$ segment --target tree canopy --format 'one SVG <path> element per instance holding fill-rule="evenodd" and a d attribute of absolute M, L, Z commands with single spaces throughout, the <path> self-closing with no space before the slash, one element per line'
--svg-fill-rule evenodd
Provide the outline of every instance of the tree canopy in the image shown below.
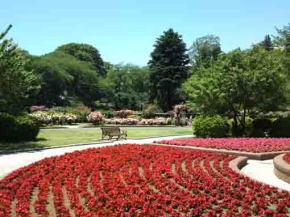
<path fill-rule="evenodd" d="M 93 106 L 95 101 L 101 96 L 101 90 L 99 86 L 100 76 L 90 62 L 81 61 L 75 57 L 58 50 L 49 54 L 35 58 L 31 61 L 30 68 L 34 70 L 39 76 L 41 80 L 41 89 L 37 97 L 36 104 L 43 104 L 48 106 L 59 105 L 67 105 L 70 99 L 75 98 L 80 101 L 89 106 Z"/>
<path fill-rule="evenodd" d="M 91 45 L 87 44 L 71 43 L 60 46 L 56 50 L 56 51 L 60 51 L 66 54 L 72 55 L 73 56 L 80 61 L 83 61 L 87 62 L 93 66 L 98 74 L 104 76 L 106 73 L 105 66 L 104 68 L 104 63 L 99 52 L 96 48 Z"/>
<path fill-rule="evenodd" d="M 267 111 L 275 109 L 285 102 L 286 75 L 283 70 L 281 59 L 281 51 L 277 50 L 270 52 L 263 49 L 255 49 L 244 51 L 237 49 L 228 53 L 220 55 L 215 63 L 207 68 L 201 67 L 196 74 L 192 75 L 183 86 L 184 91 L 188 97 L 188 103 L 194 111 L 201 113 L 218 114 L 224 114 L 226 113 L 234 118 L 234 135 L 238 136 L 244 134 L 246 117 L 252 110 L 263 111 Z"/>
<path fill-rule="evenodd" d="M 287 38 L 289 37 L 290 33 L 290 23 L 288 23 L 288 25 L 281 27 L 283 28 L 277 28 L 276 26 L 276 30 L 278 34 L 276 36 L 272 36 L 274 37 L 274 43 L 276 47 L 280 47 L 281 48 L 285 47 L 285 45 L 287 42 Z"/>
<path fill-rule="evenodd" d="M 107 70 L 108 72 L 103 82 L 105 86 L 106 92 L 104 101 L 110 104 L 111 108 L 118 109 L 126 108 L 131 109 L 142 110 L 143 106 L 148 102 L 149 93 L 148 95 L 149 83 L 149 73 L 147 67 L 139 67 L 134 65 L 128 64 L 125 65 L 121 64 L 115 65 L 110 65 Z"/>
<path fill-rule="evenodd" d="M 196 39 L 193 43 L 191 47 L 189 52 L 191 63 L 196 67 L 204 66 L 207 67 L 211 62 L 216 60 L 218 56 L 221 52 L 220 40 L 218 36 L 211 35 L 207 35 Z"/>
<path fill-rule="evenodd" d="M 32 56 L 28 52 L 17 47 L 12 40 L 4 39 L 11 26 L 0 35 L 0 111 L 21 110 L 26 105 L 36 104 L 50 106 L 62 106 L 82 103 L 94 109 L 128 109 L 141 110 L 149 104 L 153 104 L 165 111 L 172 110 L 174 105 L 187 101 L 188 105 L 197 113 L 229 115 L 234 118 L 235 130 L 242 131 L 245 123 L 245 117 L 253 111 L 266 111 L 278 109 L 288 109 L 287 104 L 290 98 L 290 23 L 277 31 L 277 36 L 266 35 L 265 39 L 246 50 L 236 49 L 227 53 L 222 51 L 219 37 L 214 35 L 207 35 L 196 39 L 188 51 L 182 37 L 172 29 L 168 29 L 156 40 L 148 66 L 142 67 L 130 64 L 113 64 L 103 61 L 98 49 L 88 44 L 72 43 L 61 45 L 53 52 L 40 56 Z"/>

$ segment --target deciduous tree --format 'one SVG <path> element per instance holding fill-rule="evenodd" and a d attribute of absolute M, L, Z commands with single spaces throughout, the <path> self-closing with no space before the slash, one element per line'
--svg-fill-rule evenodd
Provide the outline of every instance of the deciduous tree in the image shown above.
<path fill-rule="evenodd" d="M 262 49 L 255 49 L 247 51 L 243 51 L 237 49 L 226 54 L 220 55 L 215 63 L 208 68 L 201 68 L 199 73 L 192 75 L 184 85 L 183 89 L 188 96 L 189 105 L 197 112 L 214 114 L 219 113 L 225 114 L 226 112 L 234 118 L 233 133 L 236 136 L 241 136 L 245 134 L 246 117 L 252 110 L 267 111 L 275 109 L 285 102 L 285 93 L 286 75 L 283 70 L 281 60 L 281 51 L 275 51 L 269 52 Z"/>
<path fill-rule="evenodd" d="M 200 67 L 202 66 L 206 67 L 210 65 L 212 62 L 216 60 L 218 56 L 221 52 L 220 40 L 218 36 L 212 35 L 207 35 L 196 39 L 193 43 L 189 51 L 191 63 L 196 67 Z"/>

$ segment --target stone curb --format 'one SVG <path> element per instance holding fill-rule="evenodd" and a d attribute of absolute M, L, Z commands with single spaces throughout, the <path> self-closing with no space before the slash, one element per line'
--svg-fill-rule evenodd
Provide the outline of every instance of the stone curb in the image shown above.
<path fill-rule="evenodd" d="M 229 166 L 231 169 L 238 173 L 241 173 L 241 168 L 243 168 L 247 163 L 248 158 L 247 157 L 243 157 L 241 156 L 239 157 L 238 157 L 234 159 L 231 162 L 230 160 Z"/>
<path fill-rule="evenodd" d="M 290 164 L 285 161 L 284 160 L 283 158 L 285 154 L 281 154 L 274 158 L 273 162 L 274 164 L 274 172 L 277 177 L 282 180 L 288 183 L 290 183 Z"/>
<path fill-rule="evenodd" d="M 236 151 L 232 150 L 220 149 L 208 148 L 192 146 L 173 145 L 166 144 L 154 143 L 151 145 L 156 145 L 172 147 L 185 148 L 187 148 L 202 151 L 210 152 L 214 152 L 226 154 L 242 156 L 246 157 L 250 159 L 259 160 L 263 160 L 272 159 L 276 156 L 284 153 L 288 151 L 267 152 L 256 153 L 252 152 Z"/>

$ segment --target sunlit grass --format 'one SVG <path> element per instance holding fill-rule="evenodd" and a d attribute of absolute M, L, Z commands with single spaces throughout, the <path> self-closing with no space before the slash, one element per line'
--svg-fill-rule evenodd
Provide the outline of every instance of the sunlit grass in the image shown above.
<path fill-rule="evenodd" d="M 80 128 L 74 129 L 41 129 L 36 141 L 31 142 L 15 143 L 0 143 L 0 150 L 15 150 L 29 148 L 38 148 L 56 146 L 61 146 L 73 144 L 86 143 L 90 143 L 95 142 L 101 139 L 101 132 L 100 128 L 88 128 L 84 129 Z M 123 127 L 121 128 L 127 130 L 128 134 L 128 138 L 145 138 L 157 136 L 183 135 L 192 134 L 192 129 L 187 127 Z"/>

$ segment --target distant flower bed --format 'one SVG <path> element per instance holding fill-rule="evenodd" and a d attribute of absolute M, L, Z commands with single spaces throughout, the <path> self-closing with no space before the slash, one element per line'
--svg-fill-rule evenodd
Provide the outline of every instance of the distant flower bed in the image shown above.
<path fill-rule="evenodd" d="M 209 148 L 232 150 L 251 152 L 264 152 L 279 151 L 290 150 L 290 138 L 203 138 L 192 138 L 188 139 L 163 140 L 156 143 L 175 145 L 189 146 L 193 146 Z"/>
<path fill-rule="evenodd" d="M 89 149 L 82 151 L 78 151 L 60 156 L 48 158 L 19 169 L 13 172 L 0 181 L 0 217 L 13 216 L 23 217 L 34 216 L 61 216 L 65 217 L 72 216 L 86 217 L 101 216 L 144 216 L 148 217 L 159 216 L 221 216 L 225 217 L 242 216 L 289 216 L 290 198 L 290 193 L 255 181 L 232 170 L 229 166 L 230 161 L 234 159 L 233 156 L 214 153 L 209 153 L 177 148 L 127 144 L 110 147 Z"/>
<path fill-rule="evenodd" d="M 39 111 L 35 112 L 28 115 L 31 116 L 35 118 L 43 125 L 56 124 L 60 125 L 67 124 L 71 124 L 76 122 L 77 120 L 77 116 L 71 113 L 66 113 L 54 112 L 50 112 Z"/>
<path fill-rule="evenodd" d="M 112 119 L 104 119 L 104 123 L 109 124 L 126 125 L 166 125 L 171 124 L 171 119 L 164 118 L 146 119 L 141 119 L 141 120 L 134 118 L 114 118 Z"/>
<path fill-rule="evenodd" d="M 290 152 L 288 153 L 286 153 L 283 158 L 286 162 L 290 164 Z"/>
<path fill-rule="evenodd" d="M 128 125 L 168 125 L 172 124 L 172 122 L 171 118 L 164 118 L 160 117 L 153 119 L 148 119 L 126 118 L 105 118 L 103 114 L 98 111 L 93 112 L 87 113 L 87 117 L 86 115 L 85 120 L 96 125 L 105 124 Z M 76 123 L 78 121 L 82 122 L 84 120 L 83 116 L 81 119 L 77 114 L 70 113 L 66 113 L 53 111 L 37 111 L 30 114 L 29 115 L 36 118 L 42 125 L 50 125 L 55 124 L 60 125 Z M 82 114 L 85 115 L 86 113 Z"/>

